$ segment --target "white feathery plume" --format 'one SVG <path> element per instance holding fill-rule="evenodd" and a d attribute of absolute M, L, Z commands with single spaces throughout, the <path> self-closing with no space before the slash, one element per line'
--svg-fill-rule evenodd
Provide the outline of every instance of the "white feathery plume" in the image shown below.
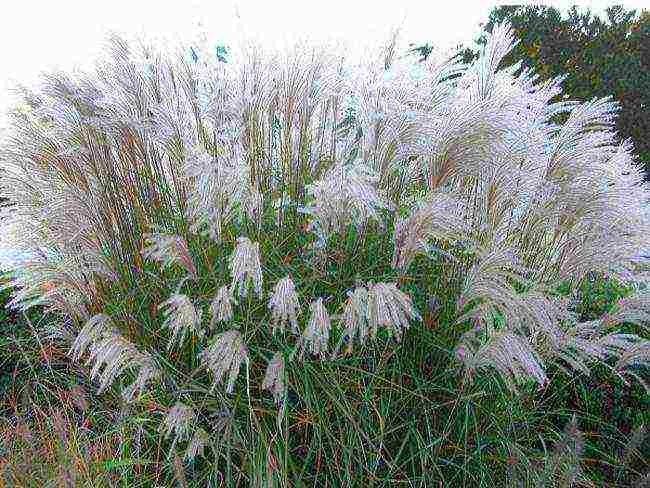
<path fill-rule="evenodd" d="M 392 260 L 392 268 L 405 271 L 417 254 L 429 252 L 428 241 L 434 238 L 449 241 L 461 238 L 467 234 L 468 228 L 464 217 L 465 213 L 464 206 L 460 200 L 449 194 L 439 192 L 429 196 L 407 219 L 396 216 L 393 240 L 394 246 L 394 252 Z"/>
<path fill-rule="evenodd" d="M 606 324 L 601 320 L 594 320 L 586 322 L 579 322 L 565 330 L 560 343 L 556 351 L 552 351 L 557 358 L 570 365 L 572 369 L 586 374 L 590 374 L 590 365 L 595 362 L 603 362 L 610 358 L 616 358 L 620 360 L 636 348 L 642 341 L 638 336 L 613 332 L 606 333 Z"/>
<path fill-rule="evenodd" d="M 201 149 L 195 151 L 187 157 L 183 168 L 186 176 L 192 183 L 188 197 L 187 216 L 192 223 L 190 228 L 191 232 L 197 232 L 206 227 L 209 236 L 217 242 L 221 241 L 223 230 L 234 220 L 241 195 L 245 194 L 247 169 L 238 162 L 232 161 L 225 161 L 220 157 L 215 158 Z"/>
<path fill-rule="evenodd" d="M 234 302 L 230 288 L 224 285 L 225 286 L 220 287 L 215 296 L 210 306 L 210 311 L 212 316 L 210 326 L 214 327 L 216 323 L 230 321 L 233 315 L 233 310 L 232 306 Z"/>
<path fill-rule="evenodd" d="M 647 365 L 650 361 L 650 340 L 639 340 L 638 342 L 621 354 L 615 366 L 616 371 L 622 374 L 626 374 L 636 379 L 645 389 L 648 394 L 650 394 L 650 382 L 648 382 L 647 375 L 645 378 L 641 378 L 636 372 L 632 371 L 633 367 Z"/>
<path fill-rule="evenodd" d="M 228 372 L 228 379 L 226 387 L 226 393 L 232 393 L 235 381 L 238 375 L 242 362 L 248 367 L 248 358 L 247 349 L 241 334 L 238 330 L 233 329 L 219 334 L 215 337 L 214 342 L 202 352 L 200 353 L 200 357 L 203 363 L 213 374 L 213 390 L 224 378 Z"/>
<path fill-rule="evenodd" d="M 650 322 L 650 293 L 645 289 L 620 299 L 616 302 L 614 310 L 610 312 L 603 317 L 603 321 L 608 325 L 613 325 L 625 322 L 632 323 L 648 329 Z"/>
<path fill-rule="evenodd" d="M 262 389 L 266 389 L 272 393 L 278 411 L 276 419 L 278 429 L 280 429 L 286 400 L 286 387 L 284 378 L 285 372 L 285 367 L 284 358 L 281 352 L 277 352 L 268 363 L 262 385 Z"/>
<path fill-rule="evenodd" d="M 238 296 L 242 298 L 246 297 L 248 293 L 248 289 L 252 286 L 257 295 L 261 297 L 262 287 L 262 277 L 259 248 L 259 243 L 250 241 L 247 237 L 239 237 L 237 240 L 237 245 L 230 259 L 229 266 L 230 272 L 232 276 L 231 291 L 233 294 L 237 291 Z"/>
<path fill-rule="evenodd" d="M 266 389 L 272 393 L 277 407 L 281 404 L 284 398 L 285 391 L 284 372 L 284 359 L 281 352 L 277 352 L 268 363 L 262 385 L 262 389 Z"/>
<path fill-rule="evenodd" d="M 168 344 L 168 350 L 171 350 L 178 341 L 178 348 L 182 347 L 185 337 L 189 333 L 199 338 L 204 336 L 204 331 L 201 327 L 202 311 L 195 308 L 189 297 L 183 294 L 176 293 L 171 295 L 169 299 L 159 305 L 157 310 L 162 310 L 165 318 L 162 326 L 171 330 L 172 334 Z"/>
<path fill-rule="evenodd" d="M 301 313 L 299 299 L 293 282 L 289 274 L 286 277 L 278 281 L 273 290 L 272 295 L 268 303 L 268 307 L 271 311 L 273 323 L 273 334 L 278 328 L 284 333 L 286 323 L 290 323 L 292 332 L 299 335 L 297 316 Z"/>
<path fill-rule="evenodd" d="M 170 451 L 174 453 L 174 447 L 178 441 L 182 442 L 189 439 L 196 420 L 196 414 L 192 408 L 179 401 L 172 407 L 171 407 L 165 416 L 161 425 L 161 429 L 165 434 L 166 439 L 173 437 L 172 445 Z"/>
<path fill-rule="evenodd" d="M 369 219 L 380 221 L 379 210 L 391 208 L 377 189 L 378 178 L 372 174 L 370 169 L 360 164 L 354 165 L 337 165 L 329 169 L 323 178 L 307 186 L 308 193 L 312 200 L 311 204 L 300 210 L 312 217 L 309 228 L 315 232 L 319 238 L 319 242 L 323 244 L 330 235 L 340 232 L 346 225 L 353 224 L 361 229 Z"/>
<path fill-rule="evenodd" d="M 311 303 L 310 308 L 310 318 L 306 328 L 299 340 L 296 347 L 296 351 L 299 351 L 299 358 L 302 358 L 307 347 L 308 347 L 312 355 L 319 355 L 322 359 L 327 351 L 331 325 L 330 317 L 323 303 L 323 299 L 319 298 Z"/>
<path fill-rule="evenodd" d="M 342 318 L 344 330 L 335 349 L 333 355 L 337 355 L 344 340 L 347 340 L 348 344 L 347 353 L 351 352 L 353 340 L 358 337 L 360 344 L 364 344 L 368 334 L 368 290 L 362 286 L 357 286 L 353 291 L 347 291 L 348 298 L 345 303 Z"/>
<path fill-rule="evenodd" d="M 144 390 L 147 383 L 154 381 L 160 377 L 160 371 L 151 357 L 144 356 L 139 362 L 140 366 L 134 382 L 122 391 L 122 396 L 125 402 L 129 403 L 133 401 L 137 394 L 141 394 Z"/>
<path fill-rule="evenodd" d="M 110 316 L 101 313 L 95 315 L 86 321 L 72 344 L 70 351 L 67 353 L 77 362 L 86 351 L 90 344 L 97 341 L 105 334 L 114 332 L 115 328 Z"/>
<path fill-rule="evenodd" d="M 123 390 L 123 397 L 128 402 L 132 401 L 137 392 L 142 392 L 147 383 L 159 377 L 160 373 L 152 357 L 148 354 L 140 351 L 136 346 L 119 334 L 110 317 L 105 314 L 97 314 L 86 321 L 73 343 L 69 353 L 74 360 L 78 360 L 88 351 L 87 365 L 94 363 L 90 373 L 91 379 L 98 378 L 100 382 L 99 395 L 112 384 L 121 373 L 130 368 L 139 368 L 135 381 Z"/>
<path fill-rule="evenodd" d="M 507 330 L 499 330 L 483 344 L 476 334 L 481 328 L 476 328 L 465 333 L 455 350 L 455 357 L 462 362 L 470 374 L 479 369 L 488 367 L 496 369 L 511 390 L 516 390 L 517 383 L 528 378 L 533 378 L 540 384 L 546 384 L 547 378 L 538 356 L 529 343 L 522 337 Z"/>
<path fill-rule="evenodd" d="M 375 337 L 379 327 L 384 327 L 390 331 L 397 341 L 401 341 L 402 331 L 409 328 L 409 320 L 421 320 L 420 317 L 407 294 L 399 290 L 394 283 L 377 283 L 368 287 L 367 318 L 371 336 Z"/>
<path fill-rule="evenodd" d="M 253 189 L 248 189 L 248 191 L 244 192 L 239 200 L 241 200 L 240 204 L 243 212 L 251 221 L 260 222 L 263 209 L 263 200 L 262 195 L 260 192 Z"/>
<path fill-rule="evenodd" d="M 177 235 L 170 235 L 162 233 L 150 233 L 143 236 L 147 245 L 142 250 L 143 257 L 157 261 L 163 264 L 163 269 L 174 263 L 180 263 L 192 276 L 196 276 L 197 271 L 191 256 L 187 245 L 184 239 Z"/>

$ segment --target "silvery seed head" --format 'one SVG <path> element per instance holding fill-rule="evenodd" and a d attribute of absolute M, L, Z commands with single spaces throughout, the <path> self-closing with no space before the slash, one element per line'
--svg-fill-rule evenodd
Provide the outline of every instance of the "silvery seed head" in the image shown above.
<path fill-rule="evenodd" d="M 409 328 L 409 320 L 414 319 L 420 320 L 420 317 L 413 305 L 409 296 L 398 289 L 394 283 L 378 283 L 369 286 L 367 311 L 368 322 L 370 329 L 370 335 L 374 337 L 379 327 L 384 327 L 390 331 L 395 337 L 398 342 L 401 339 L 402 331 Z"/>
<path fill-rule="evenodd" d="M 271 311 L 273 324 L 273 333 L 279 328 L 283 334 L 286 323 L 290 323 L 293 334 L 299 334 L 297 317 L 300 313 L 300 306 L 298 296 L 296 292 L 294 284 L 289 275 L 279 281 L 275 286 L 271 297 L 268 303 L 268 307 Z"/>
<path fill-rule="evenodd" d="M 161 429 L 165 434 L 165 438 L 173 437 L 172 450 L 174 445 L 179 441 L 183 442 L 189 438 L 191 431 L 196 419 L 196 415 L 193 409 L 179 401 L 174 406 L 170 408 L 165 416 L 161 425 Z"/>
<path fill-rule="evenodd" d="M 143 236 L 147 245 L 142 251 L 142 255 L 146 258 L 154 260 L 162 263 L 164 268 L 174 263 L 180 263 L 192 276 L 196 276 L 197 271 L 191 256 L 187 245 L 184 239 L 177 235 L 170 235 L 162 233 L 150 233 Z"/>
<path fill-rule="evenodd" d="M 214 327 L 216 323 L 225 322 L 231 320 L 233 315 L 233 310 L 232 306 L 234 302 L 229 286 L 222 286 L 218 291 L 213 300 L 210 306 L 210 311 L 212 316 L 210 326 Z"/>
<path fill-rule="evenodd" d="M 262 279 L 261 266 L 259 248 L 259 243 L 250 241 L 247 237 L 239 237 L 237 240 L 237 245 L 232 255 L 229 263 L 229 267 L 232 277 L 231 292 L 242 298 L 247 296 L 249 288 L 252 287 L 257 295 L 261 297 Z"/>
<path fill-rule="evenodd" d="M 276 405 L 280 405 L 284 397 L 285 390 L 284 373 L 284 359 L 281 352 L 276 352 L 268 364 L 261 388 L 270 391 L 273 395 Z"/>
<path fill-rule="evenodd" d="M 359 286 L 352 291 L 347 292 L 348 297 L 345 303 L 342 318 L 344 331 L 335 350 L 334 354 L 337 354 L 343 341 L 347 339 L 348 345 L 347 351 L 351 352 L 353 340 L 358 337 L 359 343 L 364 344 L 368 334 L 368 291 L 364 286 Z"/>
<path fill-rule="evenodd" d="M 310 318 L 308 324 L 301 337 L 298 343 L 297 348 L 302 359 L 305 349 L 308 347 L 312 355 L 318 355 L 323 358 L 328 348 L 328 344 L 331 325 L 330 317 L 323 303 L 323 299 L 319 298 L 311 303 L 310 308 Z"/>
<path fill-rule="evenodd" d="M 248 358 L 247 349 L 240 332 L 233 329 L 217 335 L 213 343 L 200 354 L 200 358 L 205 366 L 213 373 L 213 389 L 228 375 L 228 379 L 226 389 L 226 393 L 232 393 L 235 381 L 238 375 L 242 361 L 248 364 Z"/>
<path fill-rule="evenodd" d="M 185 337 L 189 333 L 198 337 L 202 337 L 204 332 L 201 327 L 202 311 L 195 308 L 188 296 L 176 293 L 172 295 L 170 298 L 158 306 L 158 309 L 163 311 L 165 318 L 162 327 L 169 328 L 172 332 L 168 345 L 168 351 L 178 342 L 178 347 L 182 347 Z"/>

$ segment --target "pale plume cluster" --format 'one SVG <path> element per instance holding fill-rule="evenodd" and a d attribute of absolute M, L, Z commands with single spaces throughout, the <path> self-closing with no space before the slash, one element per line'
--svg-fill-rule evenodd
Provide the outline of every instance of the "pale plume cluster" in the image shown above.
<path fill-rule="evenodd" d="M 248 364 L 248 353 L 241 334 L 238 330 L 230 330 L 215 336 L 214 342 L 203 351 L 200 355 L 201 360 L 207 369 L 210 370 L 213 376 L 213 389 L 227 377 L 226 391 L 231 394 L 242 363 Z"/>
<path fill-rule="evenodd" d="M 344 305 L 342 317 L 343 332 L 334 352 L 336 356 L 344 340 L 348 342 L 347 350 L 349 353 L 356 338 L 362 346 L 368 338 L 375 339 L 380 328 L 384 328 L 393 337 L 399 342 L 404 330 L 408 329 L 410 321 L 420 321 L 421 317 L 413 305 L 409 296 L 397 288 L 396 283 L 368 283 L 366 287 L 358 286 L 352 291 L 347 292 L 348 297 Z"/>
<path fill-rule="evenodd" d="M 367 316 L 367 320 L 370 331 L 372 337 L 376 336 L 377 331 L 380 327 L 387 328 L 397 341 L 401 340 L 403 330 L 408 329 L 410 320 L 420 320 L 420 316 L 412 305 L 410 297 L 406 294 L 398 289 L 394 283 L 376 283 L 368 287 Z"/>
<path fill-rule="evenodd" d="M 231 290 L 228 286 L 221 286 L 218 290 L 210 306 L 210 310 L 212 318 L 210 324 L 212 328 L 218 323 L 230 321 L 233 316 L 233 305 L 234 301 Z"/>
<path fill-rule="evenodd" d="M 231 293 L 235 294 L 241 298 L 245 298 L 248 294 L 250 288 L 252 288 L 258 297 L 261 296 L 262 278 L 259 244 L 245 237 L 238 237 L 237 244 L 229 262 L 229 269 L 232 276 Z"/>
<path fill-rule="evenodd" d="M 262 388 L 270 391 L 273 395 L 276 405 L 280 405 L 284 399 L 284 395 L 286 390 L 284 377 L 285 371 L 283 354 L 279 352 L 274 354 L 271 360 L 268 364 L 262 384 Z"/>
<path fill-rule="evenodd" d="M 348 352 L 351 351 L 353 341 L 357 338 L 362 345 L 365 341 L 368 334 L 368 290 L 362 286 L 358 286 L 352 291 L 347 292 L 348 297 L 344 306 L 342 319 L 344 330 L 342 335 L 333 353 L 337 354 L 344 340 L 348 340 Z"/>
<path fill-rule="evenodd" d="M 268 307 L 271 312 L 272 318 L 273 332 L 279 329 L 283 334 L 287 323 L 291 325 L 291 330 L 294 334 L 298 334 L 298 317 L 300 314 L 300 309 L 299 298 L 296 292 L 294 283 L 289 275 L 277 282 L 268 303 Z"/>
<path fill-rule="evenodd" d="M 160 232 L 156 233 L 145 234 L 144 237 L 146 246 L 142 251 L 143 257 L 154 260 L 163 264 L 163 268 L 175 263 L 181 264 L 187 272 L 196 277 L 196 268 L 185 241 L 183 238 L 177 235 L 170 235 Z"/>
<path fill-rule="evenodd" d="M 354 224 L 359 231 L 369 219 L 381 221 L 379 210 L 390 208 L 377 187 L 378 177 L 373 175 L 371 169 L 360 164 L 343 165 L 339 164 L 328 170 L 324 177 L 307 186 L 308 195 L 311 199 L 309 205 L 301 210 L 306 213 L 312 218 L 308 227 L 318 235 L 320 244 L 324 245 L 329 236 L 338 233 L 349 225 Z"/>
<path fill-rule="evenodd" d="M 191 223 L 191 231 L 196 232 L 206 230 L 207 235 L 215 241 L 219 242 L 226 227 L 238 218 L 238 210 L 243 209 L 246 215 L 251 215 L 259 211 L 259 201 L 248 186 L 248 180 L 247 167 L 238 162 L 236 158 L 225 160 L 219 157 L 214 157 L 203 150 L 198 149 L 185 159 L 184 176 L 187 181 L 191 183 L 186 210 L 186 216 Z"/>
<path fill-rule="evenodd" d="M 296 349 L 299 353 L 299 357 L 303 357 L 305 351 L 309 350 L 312 355 L 319 355 L 322 359 L 327 352 L 331 326 L 331 320 L 328 312 L 323 303 L 323 299 L 319 298 L 310 304 L 310 316 L 307 325 L 300 338 Z"/>
<path fill-rule="evenodd" d="M 157 307 L 162 311 L 165 318 L 162 326 L 171 330 L 171 336 L 168 343 L 168 351 L 176 346 L 181 348 L 185 339 L 188 334 L 195 337 L 202 337 L 205 332 L 201 325 L 202 314 L 202 310 L 197 310 L 188 296 L 183 294 L 175 293 Z"/>
<path fill-rule="evenodd" d="M 133 400 L 137 393 L 141 393 L 149 383 L 159 378 L 160 371 L 152 357 L 139 349 L 119 333 L 111 318 L 104 314 L 97 314 L 89 319 L 80 330 L 70 349 L 69 354 L 73 359 L 78 360 L 87 354 L 86 364 L 93 364 L 90 374 L 91 379 L 99 379 L 99 393 L 111 385 L 122 373 L 128 370 L 137 369 L 136 378 L 122 393 L 125 400 L 129 402 Z"/>
<path fill-rule="evenodd" d="M 394 250 L 392 264 L 393 268 L 401 270 L 407 269 L 417 254 L 430 254 L 430 242 L 435 239 L 448 241 L 462 239 L 469 229 L 466 219 L 465 210 L 462 201 L 449 194 L 441 193 L 434 193 L 423 202 L 406 218 L 396 216 L 393 240 Z"/>
<path fill-rule="evenodd" d="M 161 428 L 164 433 L 166 438 L 172 438 L 172 448 L 170 452 L 174 452 L 173 448 L 179 441 L 182 442 L 190 439 L 196 422 L 196 414 L 191 407 L 181 402 L 176 402 L 168 411 L 164 417 Z"/>

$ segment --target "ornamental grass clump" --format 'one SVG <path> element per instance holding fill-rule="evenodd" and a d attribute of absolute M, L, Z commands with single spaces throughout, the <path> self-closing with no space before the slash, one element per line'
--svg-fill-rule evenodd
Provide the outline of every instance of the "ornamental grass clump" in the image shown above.
<path fill-rule="evenodd" d="M 393 431 L 378 408 L 379 427 L 370 436 L 355 419 L 356 411 L 336 403 L 359 394 L 358 415 L 374 416 L 367 402 L 379 379 L 351 381 L 352 376 L 422 357 L 414 350 L 428 350 L 427 371 L 460 372 L 463 380 L 494 372 L 512 392 L 548 383 L 550 367 L 588 373 L 595 364 L 606 364 L 622 377 L 643 380 L 648 360 L 648 293 L 640 288 L 593 320 L 584 321 L 568 300 L 594 274 L 629 284 L 644 282 L 647 271 L 639 257 L 648 245 L 650 224 L 643 209 L 650 195 L 629 141 L 618 142 L 612 125 L 618 105 L 607 98 L 581 103 L 559 99 L 562 79 L 543 80 L 522 65 L 499 67 L 515 43 L 511 28 L 501 24 L 489 35 L 480 58 L 468 66 L 455 59 L 418 62 L 414 56 L 401 54 L 395 42 L 360 62 L 332 49 L 304 46 L 275 53 L 243 43 L 222 63 L 208 48 L 171 51 L 134 47 L 116 36 L 110 40 L 107 56 L 92 73 L 47 75 L 40 91 L 23 90 L 25 107 L 13 113 L 13 131 L 1 148 L 4 241 L 35 256 L 13 270 L 14 307 L 23 310 L 39 303 L 62 319 L 59 337 L 71 339 L 71 358 L 86 358 L 102 391 L 113 385 L 144 415 L 151 415 L 189 460 L 205 455 L 235 477 L 246 477 L 245 468 L 263 457 L 273 475 L 322 477 L 311 456 L 332 441 L 312 408 L 317 389 L 336 415 L 358 434 L 345 440 L 362 444 L 364 452 L 335 462 L 364 463 L 359 475 L 397 477 L 410 461 L 391 461 L 391 456 L 411 455 L 403 444 L 392 452 L 383 442 Z M 451 427 L 440 425 L 440 441 L 422 442 L 420 450 L 442 456 Z M 289 434 L 299 429 L 306 444 L 292 447 Z M 267 411 L 283 411 L 272 427 L 264 423 Z M 306 455 L 302 475 L 287 459 Z M 427 303 L 440 304 L 436 321 L 429 314 Z M 247 451 L 245 443 L 258 442 L 266 451 Z M 621 330 L 622 323 L 641 325 L 637 333 Z M 403 381 L 392 369 L 384 384 Z M 337 355 L 345 341 L 349 355 Z"/>

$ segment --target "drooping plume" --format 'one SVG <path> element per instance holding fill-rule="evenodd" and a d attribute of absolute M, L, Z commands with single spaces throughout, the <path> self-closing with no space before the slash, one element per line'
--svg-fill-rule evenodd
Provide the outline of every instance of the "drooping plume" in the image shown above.
<path fill-rule="evenodd" d="M 226 392 L 232 394 L 235 382 L 239 372 L 242 363 L 248 364 L 248 353 L 241 334 L 238 330 L 230 330 L 217 335 L 212 344 L 199 355 L 206 368 L 210 370 L 213 376 L 213 382 L 212 389 L 222 382 L 227 374 Z"/>
<path fill-rule="evenodd" d="M 259 243 L 250 241 L 247 237 L 239 237 L 237 240 L 237 245 L 230 259 L 229 265 L 229 269 L 232 276 L 231 292 L 238 295 L 241 298 L 245 298 L 248 294 L 250 288 L 252 288 L 258 297 L 262 295 L 262 275 L 259 248 Z"/>
<path fill-rule="evenodd" d="M 210 311 L 212 316 L 210 324 L 211 327 L 215 327 L 217 323 L 225 322 L 231 320 L 233 315 L 233 310 L 232 306 L 234 302 L 230 288 L 227 286 L 221 286 L 217 292 L 210 306 Z"/>
<path fill-rule="evenodd" d="M 274 288 L 273 293 L 268 303 L 268 307 L 271 311 L 273 324 L 273 333 L 277 328 L 284 334 L 285 324 L 290 323 L 293 334 L 299 334 L 297 317 L 301 313 L 300 308 L 299 299 L 295 289 L 295 286 L 289 275 L 277 282 Z"/>
<path fill-rule="evenodd" d="M 310 308 L 310 317 L 307 326 L 298 342 L 296 349 L 299 353 L 299 358 L 303 357 L 305 350 L 309 349 L 311 355 L 319 355 L 322 359 L 328 350 L 328 346 L 331 324 L 330 317 L 323 303 L 323 299 L 319 298 L 311 303 Z"/>
<path fill-rule="evenodd" d="M 183 294 L 176 293 L 171 295 L 169 299 L 159 305 L 158 309 L 163 311 L 164 318 L 163 327 L 169 329 L 172 334 L 169 340 L 168 347 L 169 351 L 176 345 L 181 348 L 185 339 L 188 334 L 199 338 L 204 335 L 204 331 L 201 326 L 202 314 L 202 310 L 197 310 L 188 296 Z"/>

